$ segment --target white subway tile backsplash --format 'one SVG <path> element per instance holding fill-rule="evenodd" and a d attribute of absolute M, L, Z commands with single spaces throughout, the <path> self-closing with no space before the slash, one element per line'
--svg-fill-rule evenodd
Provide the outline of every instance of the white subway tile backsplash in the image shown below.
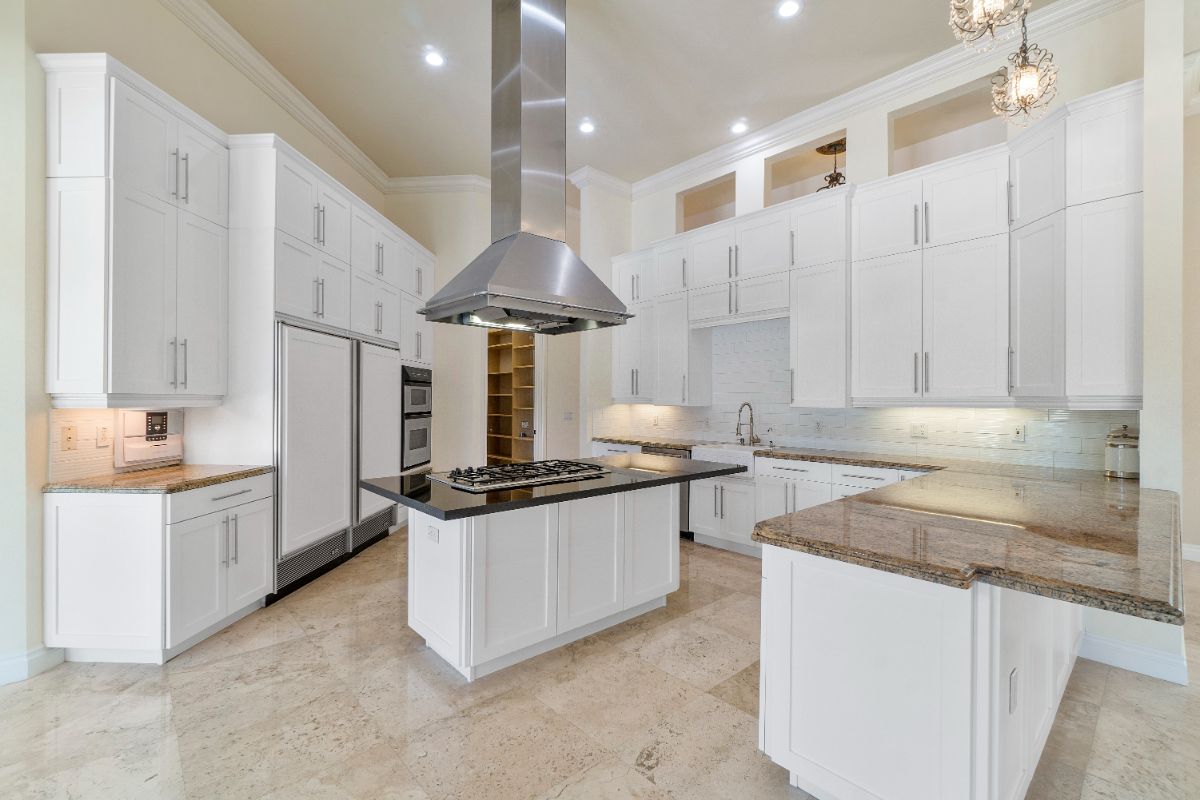
<path fill-rule="evenodd" d="M 698 408 L 618 404 L 594 410 L 593 430 L 596 435 L 636 435 L 733 441 L 738 407 L 745 400 L 754 406 L 757 433 L 763 440 L 782 445 L 959 458 L 1087 469 L 1102 469 L 1104 438 L 1111 429 L 1124 424 L 1137 428 L 1138 413 L 1127 411 L 1070 411 L 1066 410 L 945 408 L 799 409 L 790 408 L 788 320 L 778 319 L 713 328 L 713 402 L 710 407 Z M 911 425 L 925 424 L 926 439 L 912 439 Z M 1025 442 L 1013 442 L 1013 428 L 1026 425 Z"/>

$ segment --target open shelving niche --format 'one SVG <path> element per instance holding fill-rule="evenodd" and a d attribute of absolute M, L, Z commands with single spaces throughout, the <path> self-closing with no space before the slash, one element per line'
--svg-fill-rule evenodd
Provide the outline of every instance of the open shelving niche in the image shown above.
<path fill-rule="evenodd" d="M 487 461 L 489 465 L 530 462 L 534 459 L 535 345 L 533 334 L 521 331 L 491 330 L 488 334 L 488 382 Z"/>

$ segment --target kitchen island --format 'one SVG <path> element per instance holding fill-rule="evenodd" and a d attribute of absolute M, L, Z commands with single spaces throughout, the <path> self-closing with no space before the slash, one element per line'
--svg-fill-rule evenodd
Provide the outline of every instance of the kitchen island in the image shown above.
<path fill-rule="evenodd" d="M 759 522 L 752 537 L 763 545 L 762 642 L 760 748 L 790 772 L 792 784 L 820 798 L 1019 798 L 1026 794 L 1080 647 L 1084 606 L 1151 620 L 1150 625 L 1181 625 L 1184 618 L 1178 496 L 1086 471 L 961 463 L 921 463 L 925 476 Z M 817 461 L 822 454 L 774 452 L 770 456 Z"/>
<path fill-rule="evenodd" d="M 679 487 L 691 481 L 743 472 L 746 467 L 641 454 L 628 454 L 581 460 L 609 470 L 596 478 L 474 494 L 428 478 L 400 476 L 359 481 L 360 487 L 408 507 L 408 623 L 430 647 L 470 681 L 663 606 L 667 595 L 679 589 Z"/>

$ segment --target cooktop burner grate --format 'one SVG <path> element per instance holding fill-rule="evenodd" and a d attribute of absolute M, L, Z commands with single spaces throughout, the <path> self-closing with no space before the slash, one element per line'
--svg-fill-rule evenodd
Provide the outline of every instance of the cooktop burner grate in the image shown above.
<path fill-rule="evenodd" d="M 477 467 L 457 468 L 450 471 L 430 474 L 430 479 L 448 484 L 460 490 L 479 493 L 551 483 L 586 480 L 608 473 L 608 469 L 600 465 L 566 460 L 546 460 L 541 461 Z"/>

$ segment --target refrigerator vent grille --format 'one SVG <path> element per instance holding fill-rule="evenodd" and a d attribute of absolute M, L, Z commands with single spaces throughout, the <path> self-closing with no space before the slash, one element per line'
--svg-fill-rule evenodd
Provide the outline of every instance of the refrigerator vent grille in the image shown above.
<path fill-rule="evenodd" d="M 277 591 L 281 591 L 293 582 L 334 561 L 346 554 L 346 537 L 343 531 L 286 558 L 277 564 Z"/>
<path fill-rule="evenodd" d="M 393 523 L 395 507 L 390 507 L 375 514 L 358 524 L 353 530 L 351 540 L 352 551 L 356 550 L 365 543 L 387 531 Z"/>

